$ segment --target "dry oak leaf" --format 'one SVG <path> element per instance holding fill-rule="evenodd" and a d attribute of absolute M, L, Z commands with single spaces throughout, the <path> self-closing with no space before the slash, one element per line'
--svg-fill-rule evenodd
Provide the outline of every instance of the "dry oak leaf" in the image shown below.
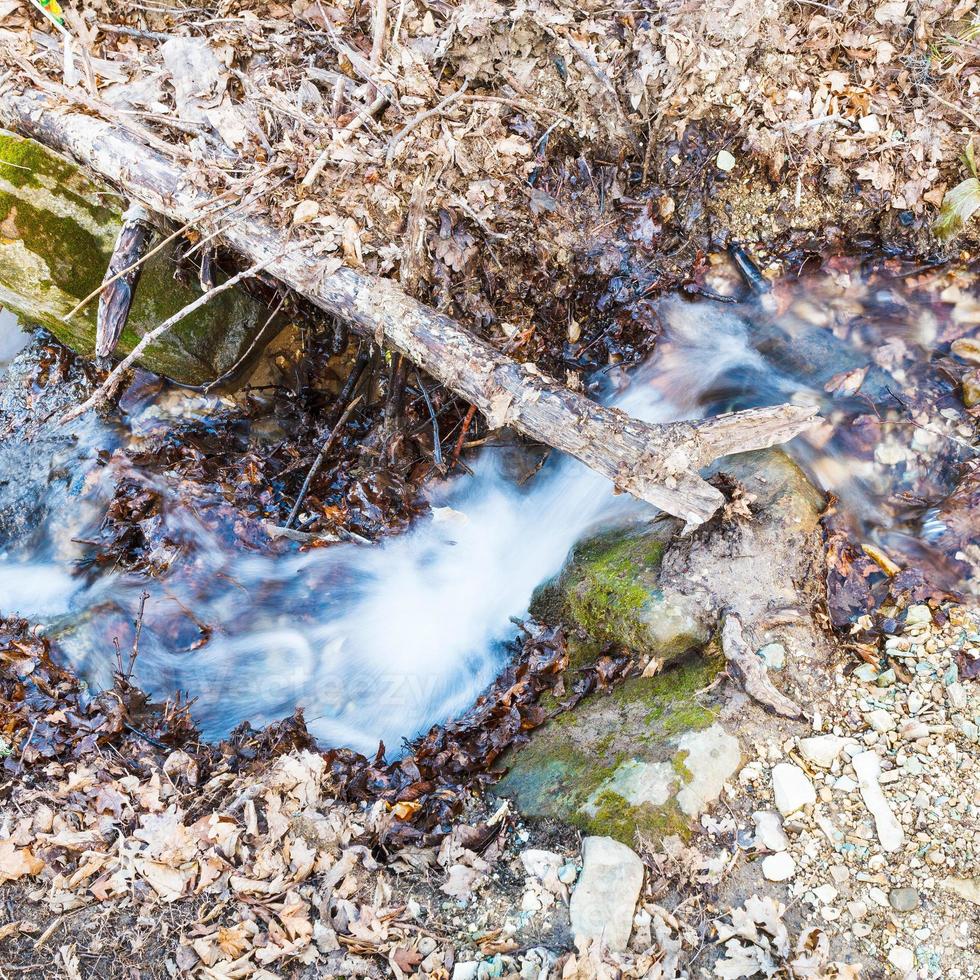
<path fill-rule="evenodd" d="M 17 848 L 10 839 L 0 840 L 0 883 L 16 880 L 26 876 L 37 876 L 45 866 L 44 861 L 34 855 L 33 851 L 27 847 Z"/>

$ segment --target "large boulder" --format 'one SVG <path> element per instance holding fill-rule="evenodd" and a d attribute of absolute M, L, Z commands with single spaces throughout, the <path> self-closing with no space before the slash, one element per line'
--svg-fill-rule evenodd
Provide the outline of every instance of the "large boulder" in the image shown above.
<path fill-rule="evenodd" d="M 27 323 L 43 325 L 70 347 L 88 356 L 94 352 L 97 302 L 92 303 L 66 323 L 62 318 L 82 299 L 101 284 L 121 225 L 125 202 L 108 187 L 89 178 L 78 167 L 40 145 L 0 130 L 0 306 L 11 309 Z M 144 354 L 142 366 L 184 383 L 199 384 L 216 378 L 238 362 L 251 345 L 268 314 L 260 303 L 241 290 L 228 290 L 179 324 Z M 197 287 L 175 279 L 177 245 L 162 250 L 147 261 L 135 295 L 132 312 L 117 349 L 127 354 L 143 334 L 201 295 Z"/>
<path fill-rule="evenodd" d="M 718 697 L 699 693 L 710 685 L 721 665 L 716 657 L 693 657 L 657 676 L 631 678 L 608 695 L 594 695 L 532 734 L 530 744 L 505 758 L 510 769 L 495 789 L 500 796 L 512 799 L 526 816 L 560 818 L 591 834 L 609 836 L 631 845 L 638 830 L 648 841 L 672 834 L 686 836 L 695 818 L 719 795 L 724 783 L 738 767 L 741 755 L 738 742 L 717 723 Z"/>

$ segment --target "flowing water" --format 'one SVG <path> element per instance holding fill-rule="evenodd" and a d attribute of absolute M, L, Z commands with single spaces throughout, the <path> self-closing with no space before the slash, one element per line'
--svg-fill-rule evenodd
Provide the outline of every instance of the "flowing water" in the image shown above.
<path fill-rule="evenodd" d="M 344 544 L 304 552 L 297 545 L 273 555 L 238 546 L 202 517 L 201 501 L 182 500 L 158 477 L 169 539 L 177 542 L 179 556 L 159 578 L 83 566 L 79 543 L 101 518 L 119 473 L 98 464 L 108 450 L 139 442 L 143 427 L 176 408 L 205 418 L 222 407 L 213 399 L 170 392 L 122 425 L 82 420 L 54 462 L 35 452 L 47 475 L 45 517 L 7 535 L 0 558 L 0 611 L 38 621 L 93 689 L 108 686 L 116 665 L 113 638 L 128 652 L 141 593 L 148 592 L 135 672 L 136 683 L 160 698 L 182 689 L 195 699 L 194 716 L 206 736 L 219 738 L 244 719 L 262 726 L 304 706 L 310 730 L 324 742 L 373 753 L 380 738 L 390 747 L 467 707 L 500 669 L 515 631 L 510 618 L 524 613 L 534 588 L 560 568 L 571 546 L 595 526 L 651 512 L 646 506 L 614 494 L 606 481 L 572 459 L 553 459 L 528 487 L 510 480 L 499 449 L 486 448 L 469 474 L 432 488 L 432 515 L 380 545 Z M 828 423 L 789 448 L 822 487 L 841 497 L 860 532 L 883 547 L 904 542 L 961 585 L 970 578 L 960 546 L 947 541 L 941 502 L 953 488 L 960 465 L 976 456 L 954 384 L 939 381 L 921 412 L 890 400 L 889 385 L 901 384 L 945 342 L 943 330 L 957 329 L 956 305 L 921 302 L 898 280 L 888 295 L 837 270 L 757 301 L 734 305 L 667 297 L 654 310 L 663 333 L 652 358 L 629 375 L 615 367 L 594 380 L 600 396 L 650 422 L 698 417 L 731 408 L 790 400 L 821 403 Z M 864 382 L 874 401 L 848 393 L 850 374 L 873 360 L 888 367 L 869 372 Z M 16 330 L 8 321 L 0 332 L 0 358 L 15 348 Z M 857 429 L 871 445 L 855 446 Z"/>

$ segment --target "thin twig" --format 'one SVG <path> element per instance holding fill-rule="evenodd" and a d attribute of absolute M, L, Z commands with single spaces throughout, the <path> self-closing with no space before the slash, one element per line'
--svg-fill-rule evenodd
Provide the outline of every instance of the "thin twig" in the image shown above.
<path fill-rule="evenodd" d="M 289 294 L 287 292 L 283 292 L 278 302 L 271 312 L 261 328 L 248 348 L 236 362 L 226 371 L 216 378 L 200 387 L 201 393 L 208 394 L 217 387 L 225 383 L 235 376 L 255 351 L 261 341 L 265 338 L 266 332 L 282 308 Z"/>
<path fill-rule="evenodd" d="M 975 127 L 980 131 L 980 118 L 971 113 L 961 106 L 946 99 L 935 90 L 923 82 L 917 84 L 925 91 L 944 106 L 953 111 L 961 115 L 971 123 Z"/>
<path fill-rule="evenodd" d="M 476 405 L 470 405 L 463 421 L 462 426 L 450 458 L 449 467 L 450 472 L 455 467 L 459 459 L 468 431 L 476 412 Z"/>
<path fill-rule="evenodd" d="M 252 277 L 281 256 L 277 254 L 268 257 L 230 278 L 183 308 L 155 328 L 144 335 L 129 354 L 116 366 L 103 383 L 86 401 L 63 416 L 61 422 L 65 424 L 75 419 L 104 402 L 113 392 L 125 373 L 150 345 L 175 325 L 202 307 L 219 294 L 238 285 L 243 280 Z"/>
<path fill-rule="evenodd" d="M 391 166 L 395 150 L 402 139 L 406 137 L 414 128 L 427 119 L 440 114 L 445 109 L 464 94 L 468 85 L 468 78 L 459 89 L 442 100 L 435 106 L 416 115 L 390 140 L 386 155 L 386 165 Z"/>
<path fill-rule="evenodd" d="M 284 527 L 290 528 L 297 516 L 308 491 L 310 485 L 324 463 L 326 456 L 353 410 L 362 399 L 363 395 L 357 395 L 348 405 L 321 448 L 316 459 L 306 477 Z"/>
<path fill-rule="evenodd" d="M 380 65 L 382 61 L 387 21 L 387 0 L 375 0 L 372 30 L 373 30 L 373 39 L 371 55 L 371 63 L 376 66 Z"/>
<path fill-rule="evenodd" d="M 422 382 L 418 372 L 416 370 L 415 375 L 416 382 L 421 392 L 429 412 L 433 433 L 433 459 L 436 466 L 441 468 L 443 465 L 443 461 L 440 432 L 437 414 L 428 392 L 426 388 Z"/>
<path fill-rule="evenodd" d="M 134 623 L 135 631 L 133 646 L 124 679 L 128 683 L 132 676 L 139 651 L 139 645 L 143 624 L 145 608 L 146 602 L 150 596 L 149 592 L 143 591 L 140 596 L 140 604 L 137 616 Z"/>
<path fill-rule="evenodd" d="M 175 35 L 148 30 L 144 30 L 132 27 L 120 25 L 114 25 L 100 22 L 95 26 L 101 31 L 138 39 L 154 40 L 162 42 L 166 42 L 177 36 Z"/>
<path fill-rule="evenodd" d="M 65 322 L 71 320 L 75 315 L 103 292 L 110 285 L 140 266 L 164 248 L 175 239 L 186 233 L 194 222 L 187 222 L 140 258 L 105 281 L 98 287 L 77 303 L 75 307 L 61 318 Z M 221 228 L 198 243 L 198 247 L 218 236 L 225 229 Z M 201 218 L 209 217 L 221 208 L 215 208 L 201 215 Z M 227 203 L 220 206 L 226 207 Z"/>

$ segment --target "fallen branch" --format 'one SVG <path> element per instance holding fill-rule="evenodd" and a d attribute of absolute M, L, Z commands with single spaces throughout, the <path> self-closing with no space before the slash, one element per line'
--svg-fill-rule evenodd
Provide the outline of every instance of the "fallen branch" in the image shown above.
<path fill-rule="evenodd" d="M 799 718 L 802 714 L 801 708 L 777 689 L 770 680 L 765 662 L 753 651 L 745 640 L 740 617 L 734 613 L 728 613 L 723 616 L 721 635 L 722 649 L 728 665 L 729 673 L 747 695 L 775 713 L 788 718 Z"/>
<path fill-rule="evenodd" d="M 332 447 L 354 409 L 362 401 L 362 396 L 358 395 L 347 406 L 340 418 L 330 432 L 307 475 L 285 524 L 285 529 L 290 529 L 297 517 L 312 481 L 318 473 L 326 459 L 328 452 Z"/>
<path fill-rule="evenodd" d="M 322 309 L 394 349 L 483 413 L 492 429 L 508 424 L 535 439 L 572 454 L 623 490 L 695 525 L 705 521 L 724 501 L 722 494 L 699 477 L 697 471 L 719 456 L 771 446 L 789 439 L 811 426 L 816 408 L 782 405 L 726 415 L 704 421 L 653 425 L 638 421 L 620 410 L 600 406 L 539 372 L 533 365 L 520 365 L 452 320 L 412 299 L 395 282 L 317 258 L 312 248 L 286 248 L 286 234 L 255 215 L 224 229 L 224 243 Z M 214 229 L 213 219 L 199 216 L 212 198 L 188 180 L 181 166 L 108 121 L 68 108 L 50 92 L 14 90 L 9 81 L 0 93 L 0 124 L 71 156 L 101 176 L 124 187 L 128 197 L 178 222 L 197 220 L 206 231 Z"/>

